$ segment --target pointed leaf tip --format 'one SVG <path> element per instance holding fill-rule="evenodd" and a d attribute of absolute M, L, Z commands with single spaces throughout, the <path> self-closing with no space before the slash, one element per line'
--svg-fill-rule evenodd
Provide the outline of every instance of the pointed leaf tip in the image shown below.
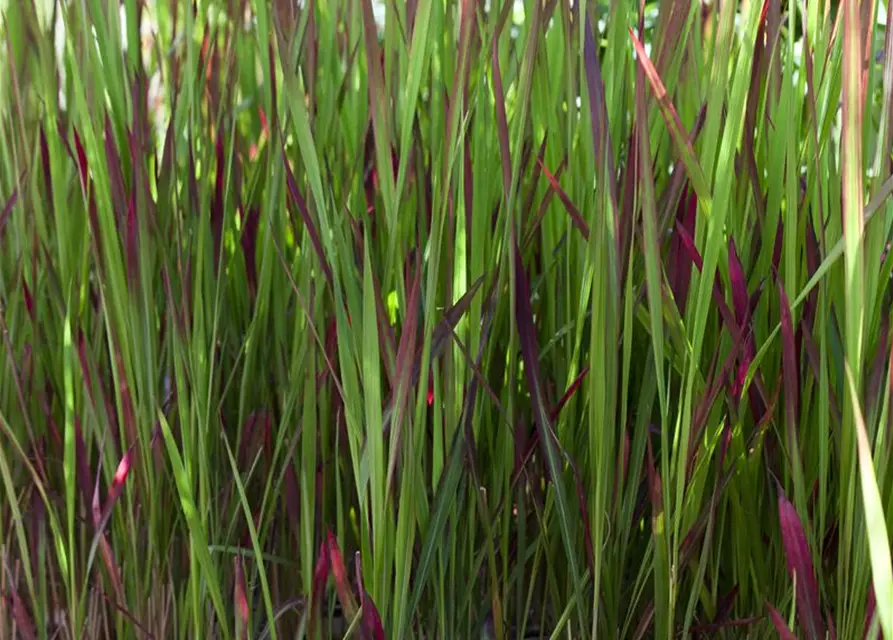
<path fill-rule="evenodd" d="M 796 510 L 779 486 L 778 491 L 778 512 L 789 575 L 796 581 L 797 612 L 801 627 L 809 640 L 820 640 L 826 636 L 820 606 L 818 589 L 811 555 L 803 527 Z"/>
<path fill-rule="evenodd" d="M 240 638 L 248 638 L 248 628 L 249 608 L 246 591 L 247 591 L 244 573 L 242 566 L 242 561 L 240 556 L 234 557 L 234 600 L 241 627 L 241 631 Z"/>
<path fill-rule="evenodd" d="M 769 612 L 772 623 L 778 633 L 781 640 L 797 640 L 796 636 L 789 628 L 783 617 L 777 609 L 767 602 L 766 606 Z"/>
<path fill-rule="evenodd" d="M 355 563 L 357 587 L 360 595 L 360 605 L 362 609 L 361 627 L 362 631 L 362 637 L 366 640 L 385 640 L 385 635 L 380 615 L 374 602 L 371 597 L 365 589 L 362 577 L 362 566 L 360 556 L 358 552 L 355 556 Z"/>

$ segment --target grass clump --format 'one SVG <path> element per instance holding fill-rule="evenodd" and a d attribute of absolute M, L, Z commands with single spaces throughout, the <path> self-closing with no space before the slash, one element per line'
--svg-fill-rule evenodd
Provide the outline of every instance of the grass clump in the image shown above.
<path fill-rule="evenodd" d="M 891 374 L 893 43 L 890 2 L 652 2 L 370 0 L 247 1 L 29 0 L 0 4 L 0 486 L 0 638 L 335 637 L 398 638 L 893 637 Z"/>

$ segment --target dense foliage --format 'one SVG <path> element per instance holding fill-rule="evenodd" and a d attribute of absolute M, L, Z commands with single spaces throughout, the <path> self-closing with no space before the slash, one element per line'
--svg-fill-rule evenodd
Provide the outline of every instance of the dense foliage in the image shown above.
<path fill-rule="evenodd" d="M 891 290 L 893 211 L 893 17 L 890 0 L 587 2 L 580 0 L 193 0 L 0 0 L 0 633 L 0 638 L 232 638 L 255 637 L 476 638 L 875 637 L 893 637 L 893 584 L 889 532 L 893 515 Z"/>

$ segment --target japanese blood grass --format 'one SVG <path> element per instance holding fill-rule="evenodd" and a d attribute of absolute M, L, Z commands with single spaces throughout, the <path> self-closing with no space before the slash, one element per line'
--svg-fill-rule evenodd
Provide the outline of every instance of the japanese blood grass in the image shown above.
<path fill-rule="evenodd" d="M 460 638 L 893 637 L 891 414 L 893 223 L 893 7 L 875 0 L 603 3 L 563 0 L 252 1 L 0 0 L 0 492 L 0 638 L 167 637 Z"/>

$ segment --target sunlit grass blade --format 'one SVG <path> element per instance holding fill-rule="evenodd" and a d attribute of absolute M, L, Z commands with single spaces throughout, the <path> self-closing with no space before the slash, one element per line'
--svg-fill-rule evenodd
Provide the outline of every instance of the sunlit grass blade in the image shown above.
<path fill-rule="evenodd" d="M 187 522 L 191 539 L 191 552 L 195 554 L 198 564 L 201 569 L 201 575 L 193 576 L 193 580 L 203 580 L 218 620 L 217 628 L 224 638 L 230 639 L 229 616 L 226 612 L 216 568 L 208 550 L 206 534 L 195 504 L 191 487 L 192 482 L 185 468 L 172 432 L 165 416 L 160 412 L 158 416 L 176 483 L 183 515 Z"/>
<path fill-rule="evenodd" d="M 853 410 L 853 417 L 855 421 L 859 472 L 868 543 L 870 554 L 873 584 L 876 603 L 876 611 L 885 637 L 893 637 L 893 563 L 891 563 L 890 540 L 888 533 L 882 500 L 875 472 L 872 450 L 859 402 L 854 379 L 848 366 L 847 377 Z"/>

